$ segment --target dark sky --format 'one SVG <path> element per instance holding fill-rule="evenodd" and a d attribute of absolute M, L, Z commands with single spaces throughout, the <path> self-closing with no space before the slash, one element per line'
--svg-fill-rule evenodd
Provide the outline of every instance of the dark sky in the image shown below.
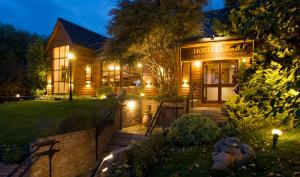
<path fill-rule="evenodd" d="M 109 21 L 110 17 L 108 14 L 110 10 L 115 4 L 118 0 L 0 0 L 0 23 L 10 24 L 20 29 L 40 34 L 46 35 L 50 34 L 56 22 L 57 17 L 61 17 L 92 30 L 104 35 L 106 35 L 106 27 Z M 206 9 L 217 9 L 222 8 L 224 4 L 223 0 L 211 0 L 211 1 Z"/>

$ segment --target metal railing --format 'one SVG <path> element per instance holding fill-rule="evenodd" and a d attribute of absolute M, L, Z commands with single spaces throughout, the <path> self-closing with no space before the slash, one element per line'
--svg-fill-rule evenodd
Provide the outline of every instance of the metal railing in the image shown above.
<path fill-rule="evenodd" d="M 108 122 L 115 119 L 114 118 L 115 116 L 118 111 L 120 112 L 120 128 L 122 128 L 122 111 L 124 99 L 124 97 L 121 97 L 119 101 L 118 99 L 118 104 L 110 109 L 109 109 L 105 115 L 104 120 L 105 118 L 104 122 L 100 122 L 96 127 L 96 134 L 95 138 L 96 144 L 96 160 L 98 160 L 98 138 L 99 136 L 107 125 Z M 92 172 L 90 176 L 91 177 L 95 177 L 99 174 L 101 169 L 104 162 L 112 157 L 109 156 L 109 158 L 105 158 L 97 164 L 95 169 Z"/>
<path fill-rule="evenodd" d="M 112 122 L 117 112 L 120 111 L 120 128 L 123 128 L 121 127 L 122 121 L 122 110 L 124 99 L 122 96 L 118 101 L 118 104 L 114 106 L 106 112 L 105 117 L 104 115 L 104 120 L 102 121 L 97 125 L 96 126 L 96 133 L 95 137 L 96 145 L 96 160 L 98 160 L 98 138 L 104 129 L 111 120 Z"/>
<path fill-rule="evenodd" d="M 55 153 L 59 152 L 59 149 L 54 149 L 54 145 L 58 143 L 59 143 L 59 141 L 51 140 L 43 142 L 34 144 L 32 147 L 34 149 L 27 158 L 14 169 L 7 177 L 10 177 L 17 176 L 17 174 L 17 173 L 21 173 L 18 176 L 19 177 L 23 177 L 28 171 L 40 158 L 44 156 L 48 156 L 49 158 L 49 177 L 53 176 L 52 175 L 51 171 L 52 167 L 52 158 Z M 39 150 L 43 147 L 47 147 L 45 146 L 49 146 L 49 148 L 47 150 L 39 152 Z M 20 168 L 24 166 L 26 167 L 24 168 Z"/>

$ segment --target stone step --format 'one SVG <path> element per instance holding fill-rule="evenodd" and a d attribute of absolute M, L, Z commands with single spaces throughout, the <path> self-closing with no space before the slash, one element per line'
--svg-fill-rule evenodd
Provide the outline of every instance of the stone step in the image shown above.
<path fill-rule="evenodd" d="M 125 146 L 138 142 L 139 142 L 138 140 L 128 139 L 116 137 L 114 137 L 111 141 L 114 145 Z"/>
<path fill-rule="evenodd" d="M 147 139 L 147 137 L 143 135 L 130 133 L 120 132 L 118 132 L 114 134 L 114 138 L 117 137 L 120 139 L 127 139 L 131 140 L 142 141 Z"/>

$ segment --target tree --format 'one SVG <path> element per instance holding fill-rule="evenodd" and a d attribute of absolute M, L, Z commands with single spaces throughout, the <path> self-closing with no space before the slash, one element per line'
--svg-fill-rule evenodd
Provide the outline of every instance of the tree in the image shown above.
<path fill-rule="evenodd" d="M 29 44 L 34 36 L 24 31 L 16 30 L 13 26 L 0 24 L 0 87 L 1 89 L 0 94 L 8 95 L 7 94 L 11 95 L 14 91 L 27 90 L 26 68 L 27 62 L 25 57 L 27 48 Z"/>
<path fill-rule="evenodd" d="M 228 24 L 223 24 L 215 20 L 215 28 L 220 35 L 225 35 L 236 36 L 245 39 L 255 39 L 257 43 L 255 50 L 255 64 L 249 70 L 255 71 L 261 69 L 261 70 L 272 69 L 272 63 L 275 62 L 279 64 L 280 68 L 279 75 L 294 78 L 282 85 L 279 85 L 280 81 L 276 82 L 271 90 L 272 94 L 268 99 L 272 108 L 270 112 L 273 117 L 284 112 L 288 113 L 284 122 L 293 122 L 295 118 L 299 120 L 300 114 L 300 54 L 299 45 L 300 31 L 299 27 L 300 21 L 300 14 L 299 1 L 295 0 L 275 0 L 277 1 L 263 0 L 259 1 L 253 0 L 249 0 L 245 1 L 240 1 L 240 6 L 232 10 L 229 16 Z M 252 74 L 246 76 L 245 82 L 252 82 Z M 241 88 L 240 96 L 242 96 L 243 88 Z"/>
<path fill-rule="evenodd" d="M 36 42 L 31 43 L 27 51 L 26 57 L 28 61 L 27 68 L 27 76 L 31 90 L 35 93 L 36 90 L 41 90 L 46 89 L 47 81 L 47 75 L 50 68 L 50 60 L 49 60 L 47 51 L 46 46 L 46 42 L 43 38 L 39 38 L 34 41 Z"/>
<path fill-rule="evenodd" d="M 178 51 L 180 43 L 185 39 L 201 35 L 202 29 L 201 25 L 204 17 L 200 9 L 206 4 L 206 0 L 122 0 L 115 9 L 110 12 L 113 17 L 109 27 L 110 40 L 106 44 L 104 54 L 109 57 L 119 59 L 123 62 L 131 62 L 139 61 L 150 70 L 158 83 L 159 96 L 174 95 L 177 90 L 177 85 L 174 83 L 180 83 L 176 79 L 180 78 L 177 74 L 180 66 L 178 56 Z"/>

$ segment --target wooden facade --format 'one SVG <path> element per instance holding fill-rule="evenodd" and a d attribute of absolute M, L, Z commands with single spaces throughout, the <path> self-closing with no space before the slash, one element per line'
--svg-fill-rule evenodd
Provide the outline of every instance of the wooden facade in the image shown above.
<path fill-rule="evenodd" d="M 64 86 L 64 89 L 58 88 L 57 84 L 65 82 L 68 82 L 67 87 L 70 85 L 68 79 L 69 64 L 62 65 L 61 63 L 66 55 L 61 53 L 62 49 L 67 52 L 71 52 L 76 56 L 74 61 L 72 61 L 72 82 L 74 94 L 80 96 L 96 96 L 98 90 L 106 86 L 111 86 L 117 94 L 121 89 L 126 90 L 128 94 L 148 96 L 156 96 L 157 92 L 154 86 L 156 81 L 150 71 L 140 63 L 130 65 L 126 64 L 121 64 L 117 61 L 112 61 L 97 56 L 97 53 L 101 52 L 101 48 L 100 43 L 102 38 L 89 31 L 69 22 L 59 20 L 49 40 L 48 47 L 51 59 L 53 57 L 52 70 L 48 77 L 48 94 L 56 94 L 67 95 L 69 92 L 65 84 L 59 84 Z M 178 80 L 181 86 L 179 90 L 180 95 L 185 96 L 192 93 L 192 100 L 200 104 L 213 103 L 221 103 L 227 100 L 229 96 L 233 94 L 233 89 L 238 84 L 237 77 L 238 68 L 240 64 L 250 65 L 254 48 L 254 42 L 228 38 L 202 38 L 202 39 L 186 43 L 181 46 L 179 56 L 181 69 Z M 95 45 L 80 43 L 80 39 L 84 41 L 84 34 L 79 40 L 75 37 L 79 34 L 80 30 L 85 33 L 99 38 L 100 42 L 94 41 L 92 42 L 99 44 L 98 48 L 90 47 Z M 77 31 L 77 34 L 69 34 L 69 31 Z M 59 55 L 54 53 L 58 50 L 59 47 Z M 68 29 L 66 29 L 71 27 L 80 29 Z M 64 80 L 58 80 L 64 77 Z M 59 59 L 59 64 L 56 63 Z"/>

